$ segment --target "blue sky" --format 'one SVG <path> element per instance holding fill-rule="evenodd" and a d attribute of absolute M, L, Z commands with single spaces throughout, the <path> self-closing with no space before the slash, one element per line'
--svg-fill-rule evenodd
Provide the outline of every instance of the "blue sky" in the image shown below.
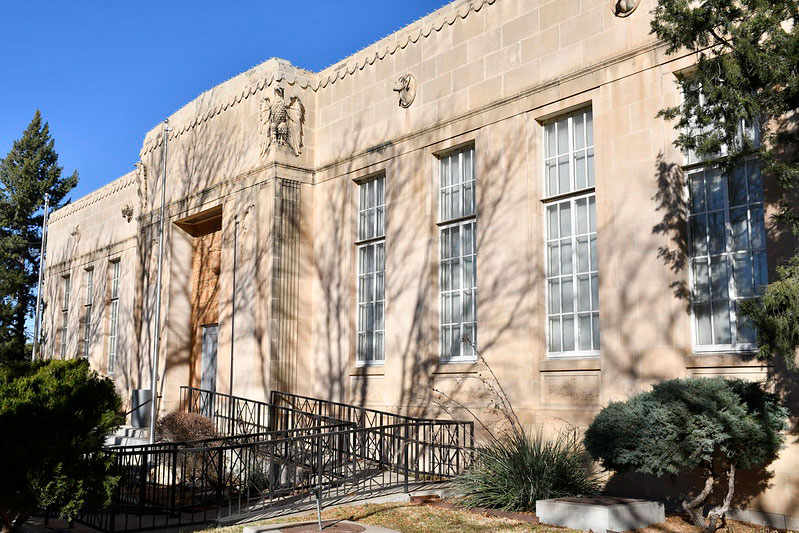
<path fill-rule="evenodd" d="M 138 158 L 142 140 L 147 131 L 202 92 L 272 57 L 282 57 L 301 67 L 316 71 L 332 64 L 445 4 L 445 0 L 359 1 L 249 2 L 229 0 L 223 2 L 170 0 L 152 1 L 68 2 L 49 0 L 34 2 L 3 2 L 0 42 L 0 157 L 4 157 L 39 108 L 50 126 L 65 174 L 77 168 L 81 181 L 70 197 L 78 198 L 129 171 Z"/>

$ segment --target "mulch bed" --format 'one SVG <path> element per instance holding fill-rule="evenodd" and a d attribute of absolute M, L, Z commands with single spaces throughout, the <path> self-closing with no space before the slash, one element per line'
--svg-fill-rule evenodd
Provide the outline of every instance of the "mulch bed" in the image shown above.
<path fill-rule="evenodd" d="M 445 509 L 463 510 L 488 517 L 496 517 L 519 521 L 534 524 L 539 524 L 539 518 L 533 514 L 510 512 L 479 507 L 462 507 L 446 501 L 442 501 L 439 495 L 426 495 L 424 496 L 415 496 L 411 497 L 411 504 L 422 505 Z"/>

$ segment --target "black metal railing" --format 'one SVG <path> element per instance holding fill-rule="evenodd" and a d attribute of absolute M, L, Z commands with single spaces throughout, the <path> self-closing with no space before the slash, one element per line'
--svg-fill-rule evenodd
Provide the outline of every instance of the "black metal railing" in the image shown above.
<path fill-rule="evenodd" d="M 116 472 L 120 478 L 110 507 L 101 511 L 84 512 L 79 520 L 102 531 L 136 531 L 197 525 L 232 517 L 240 517 L 310 501 L 320 494 L 326 497 L 361 494 L 394 487 L 408 488 L 411 483 L 423 483 L 451 479 L 469 462 L 474 428 L 467 422 L 414 418 L 284 393 L 274 393 L 268 403 L 184 387 L 181 391 L 181 405 L 186 412 L 200 412 L 214 420 L 223 436 L 187 442 L 115 447 Z"/>

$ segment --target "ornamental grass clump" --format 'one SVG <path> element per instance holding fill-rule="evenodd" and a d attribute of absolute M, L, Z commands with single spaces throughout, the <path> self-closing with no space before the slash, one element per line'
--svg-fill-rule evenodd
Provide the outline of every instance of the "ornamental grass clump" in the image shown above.
<path fill-rule="evenodd" d="M 486 445 L 475 449 L 475 461 L 456 481 L 462 504 L 468 507 L 483 507 L 513 511 L 535 511 L 535 500 L 559 497 L 572 497 L 596 494 L 601 488 L 600 481 L 590 458 L 582 446 L 574 431 L 570 431 L 552 439 L 546 439 L 539 433 L 533 435 L 523 432 L 510 432 L 497 438 L 492 438 Z"/>
<path fill-rule="evenodd" d="M 784 440 L 788 411 L 780 405 L 775 395 L 765 392 L 760 384 L 736 379 L 719 378 L 674 379 L 655 384 L 652 391 L 638 394 L 622 402 L 612 402 L 598 414 L 586 432 L 584 441 L 586 449 L 605 469 L 620 473 L 634 471 L 659 477 L 700 469 L 705 477 L 704 487 L 698 494 L 685 500 L 682 505 L 695 524 L 709 532 L 715 531 L 729 509 L 733 496 L 737 469 L 761 469 L 775 460 Z M 704 516 L 703 509 L 711 492 L 723 472 L 726 479 L 726 494 L 721 504 L 714 507 Z"/>

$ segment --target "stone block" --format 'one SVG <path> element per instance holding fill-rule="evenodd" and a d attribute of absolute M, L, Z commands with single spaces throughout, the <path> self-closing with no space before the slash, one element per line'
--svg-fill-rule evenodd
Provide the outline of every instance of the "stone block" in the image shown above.
<path fill-rule="evenodd" d="M 591 530 L 595 533 L 617 532 L 641 528 L 665 522 L 665 512 L 663 503 L 641 500 L 605 497 L 589 497 L 585 498 L 563 498 L 536 501 L 536 514 L 543 524 L 553 525 L 582 530 Z"/>

